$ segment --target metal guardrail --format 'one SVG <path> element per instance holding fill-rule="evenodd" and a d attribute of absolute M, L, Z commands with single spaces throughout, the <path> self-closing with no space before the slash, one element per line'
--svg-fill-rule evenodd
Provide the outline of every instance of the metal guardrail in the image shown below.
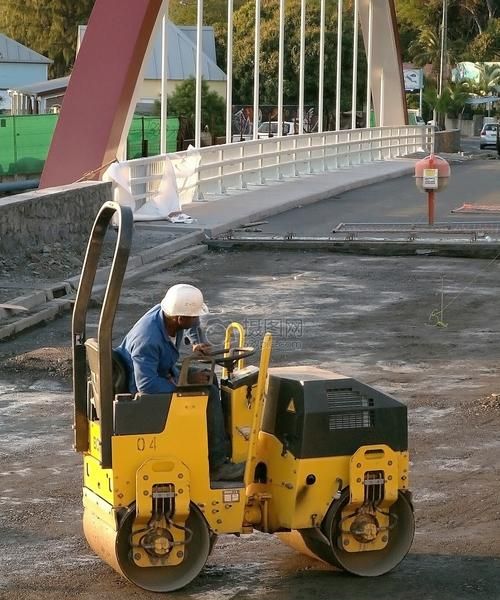
<path fill-rule="evenodd" d="M 210 146 L 199 149 L 200 160 L 196 175 L 188 186 L 193 193 L 194 200 L 206 200 L 223 196 L 233 190 L 244 190 L 250 186 L 261 185 L 290 178 L 322 173 L 348 167 L 406 156 L 421 151 L 430 152 L 434 145 L 434 128 L 425 126 L 402 126 L 359 129 L 285 136 L 239 142 L 217 146 Z M 157 192 L 165 167 L 165 161 L 163 155 L 129 161 L 131 193 L 141 205 Z M 191 150 L 166 155 L 174 165 L 181 163 L 193 155 Z M 186 192 L 186 186 L 184 181 L 182 187 Z"/>

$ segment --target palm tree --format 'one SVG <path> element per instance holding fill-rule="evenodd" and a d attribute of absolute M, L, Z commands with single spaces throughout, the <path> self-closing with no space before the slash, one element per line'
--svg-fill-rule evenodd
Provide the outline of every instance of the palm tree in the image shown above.
<path fill-rule="evenodd" d="M 468 98 L 470 94 L 468 90 L 466 81 L 447 84 L 439 95 L 435 87 L 428 87 L 424 93 L 425 102 L 437 113 L 437 118 L 440 128 L 444 128 L 444 123 L 446 114 L 452 115 L 456 118 L 464 109 Z"/>
<path fill-rule="evenodd" d="M 474 82 L 473 89 L 475 93 L 481 96 L 487 96 L 498 91 L 500 84 L 500 67 L 497 65 L 489 65 L 485 63 L 476 63 L 475 66 L 479 73 L 479 79 Z"/>
<path fill-rule="evenodd" d="M 432 66 L 432 72 L 436 78 L 440 71 L 441 49 L 441 43 L 439 34 L 435 30 L 428 28 L 423 28 L 420 32 L 415 40 L 409 45 L 408 49 L 413 62 L 417 66 L 421 67 L 431 63 Z M 456 63 L 456 53 L 453 45 L 448 42 L 444 58 L 445 70 L 444 79 L 448 79 L 448 69 Z"/>
<path fill-rule="evenodd" d="M 432 30 L 427 28 L 421 30 L 416 39 L 411 42 L 408 49 L 413 62 L 417 66 L 421 67 L 431 63 L 433 73 L 437 74 L 439 70 L 440 54 L 440 43 L 439 36 Z"/>

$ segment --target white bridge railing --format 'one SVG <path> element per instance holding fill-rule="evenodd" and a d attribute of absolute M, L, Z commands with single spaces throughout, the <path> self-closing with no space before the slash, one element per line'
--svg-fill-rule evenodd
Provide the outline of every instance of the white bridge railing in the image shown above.
<path fill-rule="evenodd" d="M 170 160 L 176 174 L 178 188 L 182 203 L 192 200 L 206 200 L 215 199 L 234 190 L 244 190 L 251 186 L 260 185 L 306 175 L 318 174 L 344 168 L 406 156 L 421 151 L 430 152 L 434 145 L 434 128 L 425 126 L 402 126 L 398 127 L 383 127 L 305 134 L 246 141 L 216 146 L 205 147 L 198 150 L 179 152 L 166 155 Z M 130 169 L 130 182 L 132 194 L 139 206 L 157 194 L 160 183 L 165 173 L 165 154 L 153 157 L 131 160 L 126 162 Z M 193 164 L 193 157 L 198 164 L 189 174 L 183 164 Z"/>

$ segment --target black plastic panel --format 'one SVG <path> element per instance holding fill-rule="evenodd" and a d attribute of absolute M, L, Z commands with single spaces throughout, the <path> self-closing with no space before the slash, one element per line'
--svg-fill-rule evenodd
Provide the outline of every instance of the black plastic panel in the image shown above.
<path fill-rule="evenodd" d="M 322 380 L 315 374 L 309 378 L 304 370 L 298 377 L 293 374 L 270 374 L 268 392 L 263 421 L 263 430 L 277 437 L 287 450 L 298 458 L 313 458 L 350 455 L 363 445 L 386 444 L 396 451 L 406 451 L 408 446 L 406 406 L 389 396 L 352 378 L 338 377 Z"/>
<path fill-rule="evenodd" d="M 255 367 L 250 365 L 241 370 L 235 371 L 231 379 L 227 379 L 223 381 L 223 385 L 227 386 L 227 387 L 232 389 L 236 389 L 245 385 L 248 386 L 254 386 L 257 382 L 259 373 L 259 369 Z"/>
<path fill-rule="evenodd" d="M 171 402 L 172 394 L 137 394 L 135 397 L 128 395 L 114 401 L 114 435 L 135 435 L 158 434 L 164 431 Z"/>

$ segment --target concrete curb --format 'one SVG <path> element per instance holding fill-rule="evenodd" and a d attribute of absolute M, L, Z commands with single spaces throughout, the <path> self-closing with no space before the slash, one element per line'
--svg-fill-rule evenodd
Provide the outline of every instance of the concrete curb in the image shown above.
<path fill-rule="evenodd" d="M 54 300 L 47 303 L 43 309 L 33 314 L 26 317 L 23 317 L 0 328 L 0 340 L 12 337 L 27 329 L 34 327 L 42 322 L 46 322 L 52 320 L 65 311 L 70 309 L 72 305 L 72 301 L 68 299 L 66 300 Z"/>
<path fill-rule="evenodd" d="M 331 252 L 346 254 L 381 256 L 437 256 L 463 258 L 491 259 L 497 257 L 500 250 L 500 245 L 496 243 L 482 242 L 471 243 L 414 241 L 410 242 L 401 241 L 331 240 L 256 240 L 221 239 L 207 241 L 207 245 L 211 248 L 222 250 L 259 250 L 302 251 Z"/>
<path fill-rule="evenodd" d="M 13 336 L 40 323 L 51 320 L 61 313 L 71 308 L 80 278 L 80 274 L 61 282 L 54 284 L 49 288 L 35 291 L 31 294 L 15 298 L 10 303 L 31 311 L 39 309 L 26 316 L 23 310 L 0 309 L 0 341 Z M 194 232 L 152 248 L 130 258 L 124 280 L 128 282 L 137 281 L 151 274 L 171 267 L 201 255 L 208 251 L 208 246 L 199 243 L 204 240 L 204 234 L 199 232 Z M 92 295 L 100 296 L 104 294 L 110 267 L 103 267 L 97 271 Z M 7 319 L 11 321 L 1 326 L 2 321 Z M 11 319 L 17 316 L 15 320 Z"/>

